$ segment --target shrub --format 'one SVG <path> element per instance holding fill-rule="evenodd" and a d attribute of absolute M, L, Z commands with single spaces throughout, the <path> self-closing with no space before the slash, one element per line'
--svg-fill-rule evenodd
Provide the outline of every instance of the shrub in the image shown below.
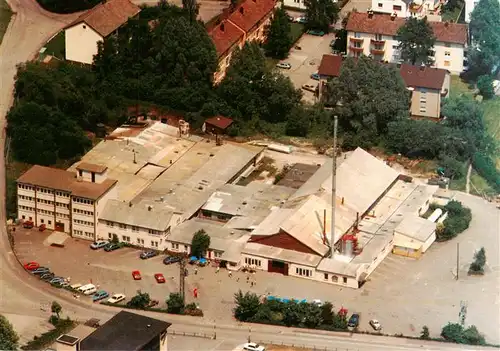
<path fill-rule="evenodd" d="M 255 316 L 259 309 L 260 305 L 259 297 L 255 293 L 246 292 L 244 295 L 241 290 L 234 295 L 236 304 L 237 305 L 234 310 L 234 314 L 235 318 L 241 321 L 249 321 Z"/>
<path fill-rule="evenodd" d="M 494 161 L 491 156 L 478 152 L 476 152 L 473 156 L 472 162 L 475 170 L 484 178 L 485 178 L 489 185 L 493 187 L 497 192 L 500 192 L 500 175 L 497 169 Z"/>
<path fill-rule="evenodd" d="M 477 87 L 480 93 L 483 97 L 484 99 L 488 99 L 492 98 L 495 94 L 493 86 L 493 80 L 491 76 L 487 75 L 483 75 L 478 78 L 477 85 Z"/>
<path fill-rule="evenodd" d="M 430 335 L 428 327 L 425 325 L 424 325 L 421 332 L 420 337 L 422 339 L 429 339 L 430 337 Z"/>
<path fill-rule="evenodd" d="M 143 293 L 139 290 L 138 290 L 136 295 L 126 304 L 128 308 L 129 307 L 139 309 L 145 309 L 148 305 L 150 303 L 151 299 L 148 293 Z"/>
<path fill-rule="evenodd" d="M 474 254 L 474 260 L 471 264 L 469 268 L 469 274 L 482 274 L 484 271 L 484 266 L 486 263 L 486 259 L 485 250 L 483 246 L 481 249 Z"/>
<path fill-rule="evenodd" d="M 481 335 L 475 326 L 473 325 L 466 329 L 460 324 L 456 323 L 448 323 L 442 330 L 441 335 L 445 340 L 461 344 L 481 345 L 485 345 L 485 341 L 484 336 Z"/>
<path fill-rule="evenodd" d="M 180 293 L 170 293 L 169 297 L 166 302 L 167 304 L 167 312 L 169 313 L 178 314 L 182 314 L 184 310 L 184 302 L 182 297 Z"/>
<path fill-rule="evenodd" d="M 472 217 L 470 209 L 463 207 L 461 203 L 452 199 L 444 208 L 448 213 L 448 216 L 443 223 L 443 227 L 436 231 L 437 239 L 439 241 L 444 241 L 449 240 L 455 237 L 462 232 L 468 228 Z"/>

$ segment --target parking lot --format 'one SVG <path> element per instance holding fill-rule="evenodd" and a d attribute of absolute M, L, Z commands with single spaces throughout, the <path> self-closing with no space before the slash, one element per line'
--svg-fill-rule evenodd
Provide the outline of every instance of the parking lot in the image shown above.
<path fill-rule="evenodd" d="M 316 36 L 305 34 L 301 37 L 295 45 L 301 47 L 300 51 L 294 47 L 290 51 L 289 57 L 281 62 L 291 64 L 291 69 L 283 69 L 282 73 L 290 78 L 296 88 L 300 89 L 304 84 L 317 85 L 318 81 L 311 79 L 310 75 L 317 72 L 323 55 L 331 53 L 330 43 L 334 38 L 334 33 L 330 33 L 323 36 Z M 304 100 L 313 103 L 316 101 L 313 93 L 308 91 L 302 90 L 304 94 Z"/>
<path fill-rule="evenodd" d="M 186 280 L 186 302 L 197 302 L 204 311 L 206 323 L 232 323 L 233 295 L 239 290 L 290 298 L 331 301 L 337 310 L 343 306 L 351 313 L 359 312 L 361 316 L 360 330 L 371 330 L 368 321 L 373 318 L 380 320 L 384 333 L 393 334 L 417 335 L 425 324 L 430 328 L 431 335 L 438 336 L 443 325 L 450 321 L 458 321 L 461 300 L 469 303 L 466 324 L 475 324 L 486 336 L 489 342 L 500 343 L 499 327 L 500 315 L 498 289 L 500 285 L 499 242 L 500 211 L 490 204 L 479 198 L 462 194 L 458 197 L 464 204 L 472 209 L 473 217 L 470 228 L 454 240 L 444 243 L 434 243 L 419 261 L 390 254 L 375 271 L 363 287 L 356 290 L 329 285 L 314 281 L 262 272 L 249 276 L 249 281 L 255 281 L 254 287 L 248 282 L 246 273 L 238 272 L 229 277 L 227 271 L 221 269 L 219 273 L 211 266 L 201 267 L 195 276 L 193 267 L 188 265 L 189 274 Z M 40 264 L 49 266 L 58 276 L 71 277 L 71 283 L 86 283 L 90 281 L 111 293 L 123 293 L 132 298 L 138 289 L 149 293 L 153 299 L 160 300 L 162 307 L 169 293 L 177 291 L 179 284 L 179 265 L 163 265 L 161 256 L 145 260 L 138 259 L 139 251 L 129 248 L 124 248 L 111 252 L 90 250 L 88 242 L 71 239 L 66 240 L 64 248 L 50 247 L 44 242 L 49 233 L 17 229 L 16 234 L 16 251 L 22 261 L 37 260 Z M 486 274 L 482 277 L 473 277 L 466 274 L 474 251 L 485 245 L 487 258 Z M 453 273 L 456 268 L 456 242 L 460 242 L 460 275 L 457 282 Z M 167 280 L 165 284 L 157 284 L 152 275 L 156 273 L 163 273 Z M 133 281 L 131 271 L 137 269 L 141 271 L 143 278 L 139 281 Z M 197 286 L 199 294 L 197 300 L 193 296 L 193 290 Z"/>

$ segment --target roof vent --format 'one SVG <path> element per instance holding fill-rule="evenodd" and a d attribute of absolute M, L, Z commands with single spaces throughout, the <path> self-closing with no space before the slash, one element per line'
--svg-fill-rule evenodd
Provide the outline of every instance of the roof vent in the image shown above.
<path fill-rule="evenodd" d="M 129 207 L 132 207 L 132 202 L 129 202 Z"/>
<path fill-rule="evenodd" d="M 368 13 L 368 18 L 372 18 L 374 13 L 372 9 L 370 8 L 367 13 Z"/>
<path fill-rule="evenodd" d="M 147 324 L 147 328 L 150 328 L 151 326 L 151 324 Z"/>
<path fill-rule="evenodd" d="M 247 201 L 243 201 L 242 204 L 245 205 L 247 204 Z"/>
<path fill-rule="evenodd" d="M 150 211 L 154 208 L 152 207 L 154 206 L 148 205 L 147 209 L 148 207 L 148 211 Z"/>
<path fill-rule="evenodd" d="M 239 11 L 241 14 L 244 14 L 244 9 L 245 8 L 241 7 L 240 6 Z"/>
<path fill-rule="evenodd" d="M 395 12 L 394 11 L 391 15 L 391 20 L 393 20 L 394 21 L 397 16 L 397 13 Z"/>
<path fill-rule="evenodd" d="M 448 27 L 449 26 L 449 22 L 447 21 L 444 23 L 445 27 Z"/>

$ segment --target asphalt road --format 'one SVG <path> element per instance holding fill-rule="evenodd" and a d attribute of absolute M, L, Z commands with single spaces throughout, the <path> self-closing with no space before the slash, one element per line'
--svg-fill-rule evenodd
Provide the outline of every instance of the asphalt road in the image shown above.
<path fill-rule="evenodd" d="M 320 348 L 358 350 L 410 350 L 414 349 L 435 350 L 457 349 L 457 345 L 453 345 L 395 338 L 360 335 L 338 334 L 315 331 L 298 330 L 257 325 L 242 325 L 235 322 L 229 325 L 209 325 L 199 322 L 196 317 L 168 315 L 148 312 L 139 312 L 160 319 L 164 319 L 173 323 L 171 330 L 176 332 L 217 334 L 217 340 L 242 343 L 250 336 L 252 340 Z M 68 291 L 48 288 L 46 284 L 25 272 L 14 255 L 9 244 L 5 224 L 5 182 L 0 180 L 0 313 L 13 314 L 29 317 L 46 318 L 48 312 L 41 309 L 40 305 L 46 305 L 55 300 L 60 302 L 66 316 L 82 321 L 92 317 L 106 321 L 116 313 L 117 309 L 74 299 Z M 13 81 L 16 71 L 16 65 L 34 57 L 39 49 L 49 38 L 74 19 L 79 14 L 65 15 L 57 15 L 48 13 L 39 7 L 34 0 L 8 0 L 9 4 L 15 13 L 0 48 L 0 73 L 1 79 L 0 102 L 0 126 L 2 133 L 2 140 L 5 140 L 5 116 L 12 102 Z M 5 179 L 4 143 L 0 143 L 0 179 Z"/>

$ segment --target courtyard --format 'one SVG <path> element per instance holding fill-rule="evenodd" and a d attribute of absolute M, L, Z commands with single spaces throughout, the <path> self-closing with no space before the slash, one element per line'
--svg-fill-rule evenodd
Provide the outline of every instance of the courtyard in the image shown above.
<path fill-rule="evenodd" d="M 491 204 L 479 198 L 464 194 L 458 194 L 457 199 L 472 209 L 473 219 L 469 229 L 450 242 L 433 244 L 419 261 L 390 254 L 369 278 L 363 287 L 357 290 L 333 286 L 314 281 L 259 271 L 247 277 L 247 273 L 237 272 L 230 277 L 224 268 L 217 273 L 214 266 L 198 268 L 198 274 L 194 273 L 194 267 L 187 265 L 189 273 L 186 279 L 186 302 L 197 302 L 204 311 L 206 323 L 232 323 L 233 296 L 239 289 L 263 295 L 269 294 L 282 297 L 313 300 L 332 301 L 336 310 L 344 306 L 351 313 L 358 312 L 361 316 L 360 330 L 370 330 L 369 320 L 376 317 L 382 324 L 384 333 L 393 334 L 418 335 L 424 325 L 428 326 L 432 336 L 438 336 L 443 325 L 450 321 L 457 322 L 461 301 L 465 301 L 469 307 L 465 324 L 477 326 L 490 343 L 500 343 L 499 324 L 500 319 L 498 290 L 499 284 L 499 211 Z M 139 260 L 139 251 L 131 248 L 123 248 L 112 252 L 94 251 L 89 248 L 89 242 L 70 238 L 66 240 L 64 249 L 50 246 L 46 243 L 48 232 L 18 229 L 15 233 L 15 246 L 19 259 L 24 262 L 33 260 L 49 267 L 58 275 L 71 278 L 71 283 L 87 283 L 91 281 L 110 293 L 123 293 L 129 298 L 135 295 L 137 290 L 150 293 L 152 299 L 158 299 L 162 308 L 170 292 L 177 292 L 179 285 L 179 265 L 163 265 L 163 255 L 146 260 Z M 467 270 L 475 251 L 482 246 L 486 247 L 487 263 L 486 274 L 482 277 L 467 276 Z M 457 243 L 460 243 L 459 280 L 455 279 Z M 153 277 L 154 273 L 163 273 L 167 280 L 166 284 L 157 284 Z M 131 274 L 132 270 L 141 270 L 142 280 L 134 281 Z M 193 297 L 194 288 L 198 288 L 198 299 Z"/>

